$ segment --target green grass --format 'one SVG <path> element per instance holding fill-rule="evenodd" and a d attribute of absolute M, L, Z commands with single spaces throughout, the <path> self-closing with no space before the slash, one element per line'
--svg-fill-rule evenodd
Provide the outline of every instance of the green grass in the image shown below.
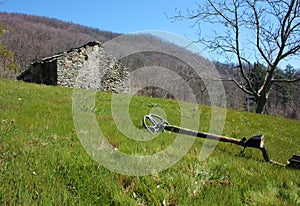
<path fill-rule="evenodd" d="M 240 154 L 241 148 L 231 144 L 219 143 L 211 155 L 205 161 L 199 162 L 198 157 L 203 144 L 203 139 L 197 139 L 187 154 L 176 164 L 164 171 L 145 176 L 129 176 L 115 173 L 101 166 L 88 155 L 78 139 L 72 117 L 72 89 L 39 85 L 0 79 L 0 205 L 300 205 L 300 185 L 299 170 L 285 168 L 265 163 L 260 152 L 250 148 L 246 150 L 245 154 Z M 300 153 L 300 123 L 296 121 L 275 117 L 228 110 L 223 135 L 239 138 L 253 136 L 259 134 L 265 134 L 265 144 L 271 158 L 284 163 L 294 154 Z M 112 95 L 108 93 L 97 93 L 96 106 L 94 110 L 100 127 L 103 133 L 118 150 L 129 154 L 138 155 L 153 154 L 167 148 L 177 135 L 166 132 L 151 141 L 135 141 L 128 138 L 119 131 L 111 114 L 111 103 Z M 180 109 L 177 101 L 142 97 L 132 97 L 129 107 L 129 111 L 133 124 L 142 131 L 141 120 L 144 115 L 150 112 L 155 112 L 167 115 L 170 123 L 179 125 Z M 206 106 L 199 106 L 201 130 L 208 131 L 211 112 L 211 108 Z M 123 116 L 116 116 L 122 120 Z"/>

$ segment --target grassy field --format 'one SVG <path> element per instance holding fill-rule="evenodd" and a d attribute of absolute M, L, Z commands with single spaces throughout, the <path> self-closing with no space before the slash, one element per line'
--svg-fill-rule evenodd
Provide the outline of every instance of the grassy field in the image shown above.
<path fill-rule="evenodd" d="M 187 154 L 176 164 L 164 171 L 145 176 L 128 176 L 112 172 L 100 165 L 89 156 L 82 146 L 77 136 L 72 117 L 72 89 L 39 85 L 0 79 L 0 205 L 300 205 L 300 171 L 272 165 L 264 162 L 260 151 L 249 148 L 244 154 L 240 154 L 241 148 L 232 144 L 219 143 L 211 155 L 204 161 L 199 161 L 198 158 L 204 139 L 197 139 Z M 259 134 L 265 134 L 265 145 L 272 159 L 285 163 L 293 154 L 300 154 L 300 122 L 269 116 L 252 114 L 228 110 L 223 135 L 239 138 L 253 136 Z M 108 93 L 97 93 L 96 106 L 93 111 L 96 115 L 100 128 L 112 145 L 125 153 L 137 155 L 152 154 L 165 148 L 174 141 L 174 135 L 167 132 L 150 141 L 140 142 L 127 138 L 118 131 L 111 113 L 111 103 L 112 95 Z M 164 111 L 172 124 L 178 124 L 179 108 L 177 101 L 142 97 L 133 97 L 130 103 L 129 111 L 134 125 L 142 130 L 141 120 L 143 116 L 151 111 Z M 204 106 L 199 106 L 201 122 L 201 130 L 207 131 L 210 119 L 211 108 Z"/>

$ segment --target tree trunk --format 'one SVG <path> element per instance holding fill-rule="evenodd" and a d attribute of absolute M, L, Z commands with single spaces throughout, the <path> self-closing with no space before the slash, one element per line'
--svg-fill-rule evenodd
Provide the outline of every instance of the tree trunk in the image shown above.
<path fill-rule="evenodd" d="M 256 113 L 261 114 L 263 114 L 265 107 L 265 106 L 267 102 L 267 97 L 264 95 L 259 96 L 261 97 L 257 97 L 256 102 L 257 104 L 256 109 Z"/>

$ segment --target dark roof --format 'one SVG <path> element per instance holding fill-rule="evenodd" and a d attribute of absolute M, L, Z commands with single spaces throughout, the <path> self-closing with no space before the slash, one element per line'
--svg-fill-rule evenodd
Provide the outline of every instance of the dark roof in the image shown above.
<path fill-rule="evenodd" d="M 53 60 L 57 59 L 57 58 L 62 56 L 68 53 L 72 52 L 76 50 L 79 50 L 81 48 L 92 47 L 96 45 L 100 46 L 101 44 L 100 42 L 96 41 L 92 41 L 90 42 L 89 42 L 79 47 L 73 48 L 67 51 L 59 53 L 55 55 L 43 58 L 44 59 L 38 60 L 36 61 L 31 63 L 31 65 L 37 64 L 45 62 L 51 62 Z"/>

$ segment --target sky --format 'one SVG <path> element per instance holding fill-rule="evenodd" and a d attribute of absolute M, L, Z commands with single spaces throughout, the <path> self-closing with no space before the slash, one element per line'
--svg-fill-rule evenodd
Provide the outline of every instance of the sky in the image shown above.
<path fill-rule="evenodd" d="M 197 3 L 201 4 L 205 0 L 104 0 L 86 0 L 82 1 L 70 0 L 1 0 L 0 9 L 1 12 L 12 12 L 49 17 L 65 21 L 79 24 L 99 29 L 105 31 L 115 32 L 125 34 L 147 30 L 155 30 L 172 33 L 186 38 L 192 40 L 197 40 L 198 27 L 192 27 L 193 22 L 189 21 L 183 21 L 171 22 L 166 15 L 173 16 L 176 8 L 183 10 L 197 8 Z M 203 55 L 213 60 L 224 61 L 224 58 L 205 51 L 204 50 Z M 292 64 L 300 65 L 300 59 L 296 60 L 291 60 Z M 198 48 L 202 50 L 202 45 L 198 44 Z M 206 32 L 212 28 L 205 28 Z M 295 67 L 299 69 L 299 65 Z"/>
<path fill-rule="evenodd" d="M 108 0 L 104 1 L 98 0 L 87 0 L 83 1 L 69 0 L 0 0 L 0 2 L 4 2 L 0 6 L 0 12 L 9 12 L 22 13 L 31 15 L 44 16 L 95 28 L 105 31 L 109 31 L 124 34 L 134 33 L 138 32 L 151 30 L 156 31 L 169 32 L 175 35 L 178 35 L 189 40 L 196 40 L 197 29 L 192 27 L 193 22 L 181 21 L 173 22 L 166 16 L 172 16 L 176 14 L 175 9 L 180 9 L 183 11 L 197 7 L 197 2 L 200 2 L 204 0 L 171 0 L 118 0 Z M 201 45 L 197 45 L 198 50 L 202 50 Z M 206 52 L 202 52 L 202 55 L 207 56 Z"/>
<path fill-rule="evenodd" d="M 181 35 L 192 33 L 193 29 L 189 28 L 190 23 L 184 22 L 172 23 L 166 16 L 166 14 L 170 15 L 175 14 L 175 8 L 185 9 L 196 7 L 196 1 L 174 0 L 125 0 L 108 0 L 104 1 L 98 0 L 87 0 L 83 1 L 69 0 L 4 0 L 4 3 L 0 5 L 0 11 L 15 12 L 36 15 L 56 18 L 62 20 L 96 28 L 103 30 L 122 33 L 129 33 L 144 30 L 159 30 L 171 32 Z"/>

